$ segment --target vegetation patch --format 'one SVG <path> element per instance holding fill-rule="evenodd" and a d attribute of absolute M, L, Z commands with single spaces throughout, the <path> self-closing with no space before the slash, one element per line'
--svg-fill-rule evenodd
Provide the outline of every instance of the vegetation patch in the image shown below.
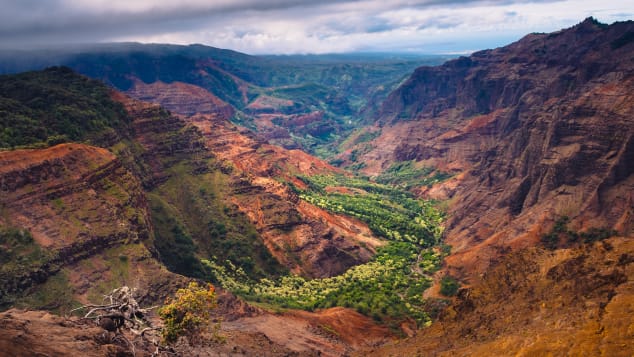
<path fill-rule="evenodd" d="M 53 256 L 51 252 L 47 250 L 41 249 L 39 245 L 34 241 L 32 236 L 28 230 L 0 226 L 0 260 L 2 263 L 0 266 L 0 274 L 9 274 L 31 270 L 32 268 L 40 266 L 50 260 Z"/>
<path fill-rule="evenodd" d="M 304 176 L 298 177 L 308 186 L 308 190 L 298 190 L 299 196 L 306 201 L 333 212 L 358 218 L 366 223 L 374 233 L 390 240 L 414 243 L 420 246 L 430 247 L 438 243 L 442 232 L 442 226 L 443 214 L 436 209 L 433 202 L 416 199 L 410 192 L 388 185 L 372 182 L 366 179 L 341 175 L 319 175 L 310 177 Z M 357 189 L 356 194 L 347 194 L 336 192 L 326 192 L 326 187 L 344 187 Z"/>
<path fill-rule="evenodd" d="M 444 251 L 437 246 L 442 232 L 443 214 L 436 209 L 433 202 L 415 199 L 411 193 L 391 186 L 372 182 L 364 178 L 339 175 L 317 175 L 312 177 L 298 176 L 308 187 L 303 191 L 291 185 L 301 198 L 333 212 L 359 218 L 368 224 L 375 233 L 389 239 L 390 243 L 379 249 L 376 255 L 370 262 L 353 267 L 341 275 L 322 279 L 306 279 L 299 276 L 289 275 L 273 280 L 267 278 L 252 280 L 241 266 L 217 258 L 203 261 L 222 286 L 249 300 L 270 306 L 311 310 L 338 306 L 351 308 L 382 323 L 395 327 L 404 320 L 412 319 L 421 327 L 430 322 L 422 294 L 431 284 L 431 275 L 439 269 Z"/>
<path fill-rule="evenodd" d="M 440 293 L 445 296 L 455 296 L 457 293 L 460 286 L 459 282 L 453 277 L 451 276 L 446 276 L 441 279 L 440 286 Z"/>
<path fill-rule="evenodd" d="M 65 272 L 62 270 L 47 279 L 45 283 L 39 285 L 30 291 L 23 297 L 16 301 L 14 307 L 25 309 L 46 310 L 61 314 L 70 311 L 71 308 L 78 304 L 73 298 L 72 289 Z"/>
<path fill-rule="evenodd" d="M 204 269 L 196 256 L 197 249 L 190 235 L 183 230 L 183 225 L 176 218 L 175 210 L 156 195 L 148 195 L 150 206 L 152 222 L 155 229 L 154 244 L 160 255 L 162 262 L 166 265 L 169 270 L 183 275 L 200 278 L 205 278 L 206 274 Z"/>
<path fill-rule="evenodd" d="M 224 200 L 230 189 L 227 185 L 228 176 L 219 171 L 197 175 L 193 175 L 194 164 L 186 162 L 182 162 L 169 168 L 170 179 L 149 194 L 151 214 L 155 229 L 155 245 L 161 254 L 161 258 L 171 270 L 191 277 L 206 278 L 209 274 L 208 270 L 200 264 L 199 258 L 223 257 L 222 264 L 227 260 L 238 266 L 242 267 L 247 274 L 254 279 L 265 277 L 276 277 L 286 273 L 286 269 L 273 257 L 259 238 L 258 233 L 247 217 L 234 207 L 227 204 Z M 216 162 L 206 162 L 209 167 Z"/>
<path fill-rule="evenodd" d="M 29 231 L 10 227 L 0 226 L 0 267 L 0 281 L 4 282 L 0 286 L 0 309 L 9 307 L 23 295 L 12 290 L 12 288 L 5 282 L 18 280 L 25 273 L 37 269 L 53 258 L 53 254 L 47 250 L 41 249 L 39 245 L 34 241 L 32 236 Z"/>
<path fill-rule="evenodd" d="M 421 327 L 430 321 L 423 307 L 422 293 L 431 285 L 431 279 L 414 268 L 419 255 L 414 244 L 403 242 L 394 242 L 381 249 L 371 262 L 351 268 L 343 274 L 334 277 L 308 280 L 299 276 L 285 276 L 275 281 L 264 278 L 256 282 L 250 281 L 241 268 L 235 266 L 228 269 L 212 261 L 203 261 L 208 267 L 214 271 L 223 286 L 249 300 L 283 307 L 309 310 L 339 306 L 351 308 L 380 322 L 397 324 L 404 319 L 414 319 Z"/>
<path fill-rule="evenodd" d="M 417 167 L 414 161 L 395 162 L 385 171 L 375 179 L 379 183 L 395 185 L 403 189 L 408 190 L 413 187 L 430 186 L 436 183 L 441 182 L 451 177 L 450 174 L 428 167 Z"/>
<path fill-rule="evenodd" d="M 21 74 L 0 76 L 0 148 L 15 148 L 28 146 L 45 147 L 67 141 L 98 141 L 102 133 L 127 125 L 129 119 L 123 106 L 110 98 L 110 89 L 102 83 L 77 74 L 65 67 L 53 67 L 42 71 L 21 73 Z"/>
<path fill-rule="evenodd" d="M 196 282 L 191 282 L 187 288 L 183 288 L 178 290 L 173 298 L 168 299 L 165 305 L 158 310 L 159 315 L 164 322 L 164 326 L 161 332 L 163 344 L 173 345 L 181 338 L 186 338 L 190 344 L 194 345 L 201 344 L 206 332 L 210 333 L 215 340 L 220 340 L 220 335 L 218 334 L 219 324 L 211 324 L 211 311 L 217 307 L 216 295 L 214 287 L 209 284 L 206 288 L 198 285 Z"/>
<path fill-rule="evenodd" d="M 560 216 L 555 222 L 550 232 L 543 234 L 540 238 L 543 245 L 550 250 L 567 247 L 579 242 L 590 243 L 606 239 L 618 234 L 618 232 L 612 229 L 592 227 L 583 232 L 578 232 L 568 228 L 568 224 L 570 220 L 568 216 Z"/>

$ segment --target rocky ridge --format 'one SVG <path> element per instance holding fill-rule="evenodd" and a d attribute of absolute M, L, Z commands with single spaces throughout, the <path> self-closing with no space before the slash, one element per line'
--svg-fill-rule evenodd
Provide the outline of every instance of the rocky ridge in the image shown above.
<path fill-rule="evenodd" d="M 162 264 L 178 253 L 179 246 L 160 249 L 166 229 L 195 238 L 195 249 L 206 255 L 209 242 L 195 230 L 207 213 L 203 208 L 221 202 L 221 212 L 237 222 L 242 214 L 257 227 L 263 237 L 276 231 L 286 232 L 288 238 L 298 239 L 297 249 L 280 256 L 297 265 L 297 271 L 309 275 L 330 275 L 371 257 L 373 251 L 364 247 L 363 254 L 331 265 L 327 260 L 333 251 L 360 250 L 356 235 L 365 228 L 368 245 L 380 244 L 363 224 L 301 204 L 288 188 L 274 179 L 273 173 L 287 172 L 277 165 L 290 165 L 303 172 L 328 172 L 332 167 L 303 153 L 292 160 L 286 151 L 275 147 L 259 148 L 264 144 L 214 114 L 208 114 L 195 125 L 154 105 L 131 99 L 113 91 L 113 98 L 123 103 L 130 117 L 127 131 L 111 132 L 104 148 L 72 143 L 58 145 L 45 149 L 17 150 L 0 152 L 0 184 L 3 191 L 1 228 L 16 227 L 18 236 L 34 238 L 25 249 L 48 251 L 25 266 L 3 266 L 3 305 L 45 309 L 64 313 L 77 303 L 95 302 L 114 287 L 128 285 L 138 289 L 142 304 L 159 303 L 189 279 L 168 271 Z M 232 329 L 230 324 L 223 330 L 236 344 L 209 348 L 209 353 L 252 354 L 268 345 L 267 355 L 314 354 L 338 355 L 345 351 L 379 343 L 391 334 L 370 319 L 348 309 L 336 309 L 296 316 L 291 313 L 273 314 L 248 305 L 226 292 L 220 292 L 218 314 L 227 321 L 246 328 Z M 88 330 L 81 334 L 74 321 L 28 312 L 13 311 L 2 314 L 4 335 L 0 343 L 11 344 L 20 339 L 43 336 L 51 319 L 60 326 L 59 333 L 70 337 L 48 352 L 55 354 L 117 354 L 121 349 Z M 298 331 L 295 345 L 288 345 L 269 325 L 260 323 L 272 319 L 283 325 L 294 324 Z M 364 331 L 350 330 L 343 321 L 353 321 L 374 331 L 362 342 L 350 345 Z M 235 135 L 229 151 L 217 155 L 207 144 L 228 148 L 216 142 L 226 135 Z M 213 130 L 223 130 L 217 139 L 203 133 L 205 128 L 217 121 Z M 161 221 L 162 208 L 173 214 L 173 221 Z M 11 351 L 29 352 L 28 344 L 19 344 Z M 290 254 L 309 254 L 305 264 L 299 259 Z M 325 220 L 330 220 L 342 226 L 331 230 Z M 277 210 L 277 202 L 281 202 L 288 211 Z M 206 183 L 201 186 L 187 186 L 192 181 Z M 86 343 L 72 344 L 73 337 L 76 341 L 92 339 Z M 214 224 L 220 224 L 222 217 L 215 217 Z M 202 197 L 190 201 L 193 193 Z M 175 184 L 183 190 L 173 192 Z M 283 221 L 290 214 L 292 221 Z M 183 208 L 191 204 L 190 212 Z M 276 244 L 290 244 L 281 240 Z"/>
<path fill-rule="evenodd" d="M 376 174 L 388 168 L 392 161 L 410 161 L 454 174 L 451 179 L 414 190 L 423 196 L 447 200 L 449 215 L 445 240 L 453 249 L 438 277 L 448 274 L 460 279 L 462 286 L 449 308 L 440 314 L 439 321 L 409 340 L 361 354 L 382 356 L 405 355 L 471 356 L 486 355 L 551 355 L 574 354 L 629 356 L 632 352 L 632 278 L 634 183 L 632 161 L 634 58 L 634 21 L 604 25 L 591 18 L 574 27 L 550 34 L 532 34 L 509 46 L 480 52 L 433 68 L 421 68 L 385 102 L 375 130 L 380 133 L 360 157 L 367 162 L 365 173 Z M 424 294 L 428 299 L 438 295 L 433 288 Z M 606 232 L 599 238 L 597 232 Z"/>
<path fill-rule="evenodd" d="M 137 99 L 144 102 L 159 104 L 164 108 L 170 111 L 186 115 L 201 114 L 214 114 L 223 117 L 229 118 L 233 115 L 235 111 L 233 107 L 206 90 L 197 86 L 180 82 L 174 82 L 169 84 L 159 81 L 149 84 L 136 80 L 132 88 L 127 90 L 126 94 L 133 98 Z"/>

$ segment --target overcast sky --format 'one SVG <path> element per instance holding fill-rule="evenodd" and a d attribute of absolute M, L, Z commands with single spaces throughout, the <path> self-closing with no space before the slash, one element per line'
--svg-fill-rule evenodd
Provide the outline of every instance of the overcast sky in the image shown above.
<path fill-rule="evenodd" d="M 197 43 L 254 54 L 285 53 L 319 53 L 365 51 L 387 51 L 433 53 L 466 53 L 476 50 L 495 47 L 515 41 L 528 32 L 550 32 L 574 25 L 591 15 L 604 23 L 634 19 L 634 0 L 487 0 L 211 0 L 0 0 L 0 48 L 55 46 L 62 44 L 128 41 L 185 44 Z"/>

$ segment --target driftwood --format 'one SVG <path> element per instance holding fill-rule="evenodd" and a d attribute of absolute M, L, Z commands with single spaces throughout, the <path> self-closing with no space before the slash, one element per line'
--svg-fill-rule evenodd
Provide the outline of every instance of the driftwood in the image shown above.
<path fill-rule="evenodd" d="M 106 304 L 97 305 L 93 304 L 83 305 L 70 311 L 89 310 L 83 316 L 84 319 L 89 319 L 94 320 L 95 324 L 104 329 L 108 334 L 115 333 L 111 341 L 119 340 L 123 340 L 129 347 L 134 356 L 136 348 L 135 349 L 134 338 L 141 338 L 146 343 L 151 343 L 156 349 L 153 355 L 158 355 L 161 349 L 159 343 L 159 337 L 157 332 L 162 328 L 153 326 L 151 322 L 147 317 L 149 312 L 157 306 L 141 308 L 134 297 L 134 290 L 126 286 L 123 286 L 112 291 L 103 297 Z M 129 332 L 133 337 L 132 342 L 125 336 L 125 332 Z"/>

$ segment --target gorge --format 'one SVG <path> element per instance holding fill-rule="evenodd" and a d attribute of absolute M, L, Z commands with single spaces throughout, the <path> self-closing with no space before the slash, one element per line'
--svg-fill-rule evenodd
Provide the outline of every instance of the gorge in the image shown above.
<path fill-rule="evenodd" d="M 548 34 L 532 33 L 507 46 L 450 59 L 445 56 L 382 58 L 364 57 L 351 63 L 348 57 L 258 57 L 202 46 L 115 44 L 29 61 L 47 69 L 0 76 L 0 242 L 2 262 L 0 294 L 0 350 L 16 356 L 35 352 L 53 355 L 132 355 L 128 345 L 95 339 L 96 327 L 62 317 L 81 304 L 99 303 L 102 296 L 122 284 L 134 287 L 142 304 L 158 305 L 193 279 L 214 283 L 218 293 L 217 317 L 227 341 L 180 348 L 182 354 L 283 356 L 292 355 L 549 355 L 574 354 L 628 356 L 634 351 L 634 245 L 634 21 L 603 24 L 590 17 L 574 27 Z M 2 73 L 27 69 L 0 59 Z M 139 346 L 135 355 L 151 355 L 151 351 Z M 43 341 L 55 335 L 51 346 Z"/>

